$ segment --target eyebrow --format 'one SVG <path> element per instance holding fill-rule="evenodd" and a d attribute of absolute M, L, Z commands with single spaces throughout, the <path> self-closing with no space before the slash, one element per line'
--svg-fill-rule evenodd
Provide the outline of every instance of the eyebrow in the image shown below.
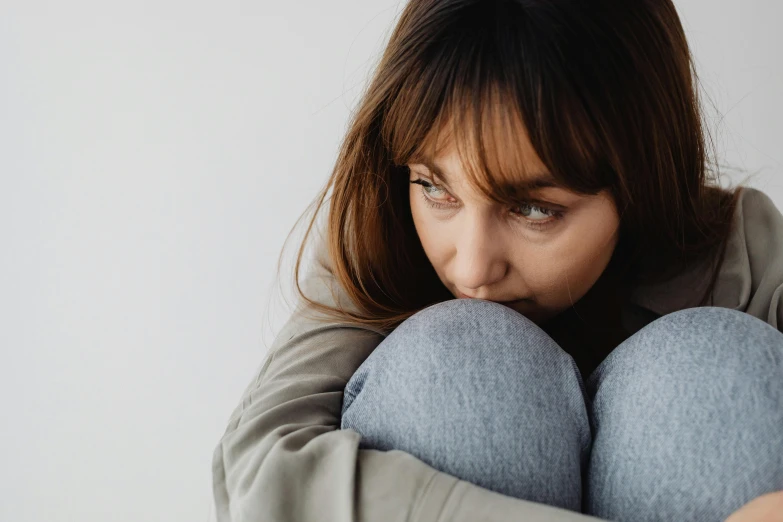
<path fill-rule="evenodd" d="M 536 172 L 531 178 L 508 184 L 505 188 L 511 191 L 531 191 L 544 188 L 562 188 L 548 172 Z M 427 159 L 420 158 L 414 161 L 424 166 L 438 177 L 442 179 L 448 184 L 450 184 L 448 177 L 438 164 Z"/>

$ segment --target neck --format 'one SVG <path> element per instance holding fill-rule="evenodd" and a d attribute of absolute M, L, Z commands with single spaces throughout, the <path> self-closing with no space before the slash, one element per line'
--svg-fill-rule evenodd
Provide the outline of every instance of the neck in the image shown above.
<path fill-rule="evenodd" d="M 587 376 L 614 348 L 628 338 L 629 334 L 622 326 L 622 309 L 630 293 L 610 274 L 604 274 L 580 300 L 560 314 L 541 325 L 543 330 L 574 358 L 583 376 Z"/>
<path fill-rule="evenodd" d="M 621 311 L 630 295 L 629 291 L 614 274 L 608 271 L 604 272 L 586 294 L 569 308 L 556 316 L 546 323 L 561 326 L 567 324 L 571 327 L 580 327 L 589 331 L 614 330 L 621 324 Z"/>

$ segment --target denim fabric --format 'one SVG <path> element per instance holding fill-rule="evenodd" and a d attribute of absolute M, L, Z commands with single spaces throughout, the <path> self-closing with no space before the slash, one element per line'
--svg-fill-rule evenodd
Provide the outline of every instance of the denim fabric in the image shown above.
<path fill-rule="evenodd" d="M 706 307 L 681 310 L 654 320 L 614 349 L 584 383 L 574 360 L 531 320 L 506 307 L 487 300 L 449 300 L 421 311 L 397 327 L 360 366 L 345 387 L 341 426 L 362 434 L 361 448 L 406 451 L 437 469 L 499 493 L 619 521 L 721 521 L 752 498 L 783 488 L 783 334 L 758 318 L 726 308 Z"/>

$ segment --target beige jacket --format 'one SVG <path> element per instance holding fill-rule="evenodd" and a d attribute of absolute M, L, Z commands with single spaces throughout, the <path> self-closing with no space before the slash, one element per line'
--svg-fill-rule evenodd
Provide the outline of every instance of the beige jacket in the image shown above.
<path fill-rule="evenodd" d="M 336 323 L 325 324 L 312 320 L 300 305 L 277 335 L 266 358 L 229 419 L 227 430 L 215 449 L 213 459 L 213 494 L 219 522 L 258 522 L 439 521 L 470 522 L 485 521 L 576 522 L 596 519 L 585 515 L 497 494 L 438 471 L 405 452 L 359 449 L 360 435 L 354 431 L 339 429 L 344 386 L 363 361 L 383 339 L 382 333 Z M 747 187 L 741 195 L 735 225 L 710 304 L 744 311 L 783 331 L 783 217 L 768 195 Z M 629 326 L 635 330 L 659 315 L 696 305 L 701 272 L 685 274 L 668 283 L 640 290 L 633 296 L 637 311 L 628 315 Z M 335 290 L 338 304 L 351 306 L 331 275 L 323 253 L 302 284 L 307 295 L 334 304 L 330 289 Z"/>

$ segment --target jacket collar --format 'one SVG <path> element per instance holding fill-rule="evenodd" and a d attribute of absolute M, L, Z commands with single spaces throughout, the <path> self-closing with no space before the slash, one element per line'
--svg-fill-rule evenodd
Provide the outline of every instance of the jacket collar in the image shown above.
<path fill-rule="evenodd" d="M 630 297 L 631 303 L 651 311 L 660 316 L 668 314 L 678 310 L 699 306 L 702 297 L 708 286 L 711 273 L 708 263 L 702 263 L 686 269 L 670 279 L 659 283 L 647 285 L 639 285 L 632 293 Z"/>
<path fill-rule="evenodd" d="M 749 299 L 751 283 L 751 274 L 749 257 L 744 228 L 743 196 L 748 194 L 741 187 L 742 193 L 738 199 L 724 257 L 712 292 L 704 306 L 717 306 L 737 309 L 741 309 Z M 700 300 L 709 284 L 712 273 L 711 259 L 694 264 L 672 278 L 666 281 L 652 285 L 641 285 L 632 292 L 630 302 L 662 316 L 679 310 L 700 306 Z"/>

